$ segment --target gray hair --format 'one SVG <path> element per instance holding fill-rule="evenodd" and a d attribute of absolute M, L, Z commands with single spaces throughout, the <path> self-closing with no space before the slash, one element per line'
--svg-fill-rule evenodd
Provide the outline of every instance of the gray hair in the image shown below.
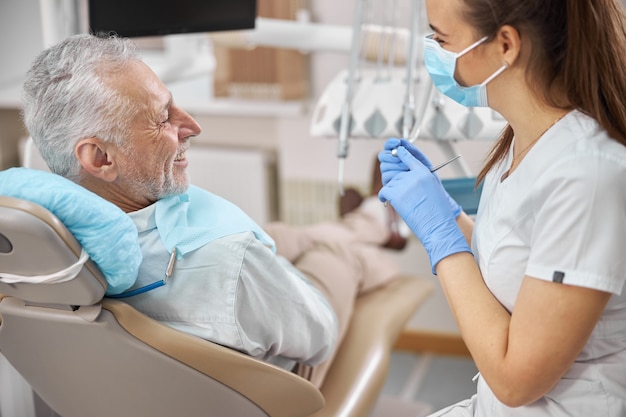
<path fill-rule="evenodd" d="M 23 88 L 23 109 L 22 114 L 25 125 L 51 171 L 76 181 L 81 167 L 74 154 L 74 148 L 81 139 L 95 137 L 122 145 L 130 127 L 130 122 L 139 109 L 106 81 L 111 74 L 123 70 L 131 62 L 141 60 L 134 44 L 129 40 L 113 36 L 104 37 L 83 34 L 72 36 L 45 50 L 37 57 L 27 73 Z"/>

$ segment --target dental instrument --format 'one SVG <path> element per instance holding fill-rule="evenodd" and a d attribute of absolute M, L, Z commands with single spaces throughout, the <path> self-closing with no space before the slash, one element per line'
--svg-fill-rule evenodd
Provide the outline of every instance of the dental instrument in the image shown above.
<path fill-rule="evenodd" d="M 430 170 L 431 173 L 436 171 L 454 161 L 460 158 L 461 156 L 462 155 L 458 154 L 457 155 L 450 159 L 436 166 L 431 169 Z"/>

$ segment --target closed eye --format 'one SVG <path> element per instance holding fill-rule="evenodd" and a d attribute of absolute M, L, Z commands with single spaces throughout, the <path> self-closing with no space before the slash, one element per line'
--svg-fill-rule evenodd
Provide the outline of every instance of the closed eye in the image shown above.
<path fill-rule="evenodd" d="M 446 43 L 444 39 L 441 38 L 435 34 L 434 33 L 432 39 L 438 43 L 440 45 L 444 45 Z"/>
<path fill-rule="evenodd" d="M 162 126 L 170 122 L 170 116 L 168 111 L 165 116 L 159 124 Z"/>
<path fill-rule="evenodd" d="M 444 40 L 435 33 L 432 33 L 432 34 L 425 36 L 428 38 L 433 40 L 439 44 L 441 45 L 445 44 L 445 40 Z"/>

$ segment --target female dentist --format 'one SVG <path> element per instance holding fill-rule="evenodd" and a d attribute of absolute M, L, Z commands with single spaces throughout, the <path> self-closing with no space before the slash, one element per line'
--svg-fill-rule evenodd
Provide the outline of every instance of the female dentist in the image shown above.
<path fill-rule="evenodd" d="M 626 131 L 626 37 L 623 12 L 617 0 L 426 0 L 427 17 L 434 34 L 424 38 L 424 61 L 435 85 L 446 95 L 466 106 L 490 106 L 508 121 L 477 179 L 484 184 L 475 224 L 446 193 L 425 155 L 405 140 L 389 139 L 380 155 L 383 185 L 378 198 L 390 202 L 423 244 L 441 284 L 465 342 L 480 372 L 475 396 L 438 412 L 434 416 L 541 416 L 626 417 Z"/>

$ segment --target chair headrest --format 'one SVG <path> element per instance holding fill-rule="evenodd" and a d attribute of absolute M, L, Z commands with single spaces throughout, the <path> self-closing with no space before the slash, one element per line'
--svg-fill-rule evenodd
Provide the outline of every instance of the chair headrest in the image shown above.
<path fill-rule="evenodd" d="M 94 263 L 88 260 L 82 264 L 77 264 L 81 256 L 82 249 L 80 244 L 58 218 L 44 208 L 31 202 L 0 195 L 0 277 L 4 277 L 6 282 L 0 279 L 0 293 L 20 298 L 27 302 L 70 305 L 90 305 L 96 303 L 104 296 L 106 289 L 106 281 Z M 77 265 L 77 274 L 70 279 L 39 283 L 29 282 L 33 277 L 52 276 L 60 271 L 66 270 L 73 265 Z"/>

